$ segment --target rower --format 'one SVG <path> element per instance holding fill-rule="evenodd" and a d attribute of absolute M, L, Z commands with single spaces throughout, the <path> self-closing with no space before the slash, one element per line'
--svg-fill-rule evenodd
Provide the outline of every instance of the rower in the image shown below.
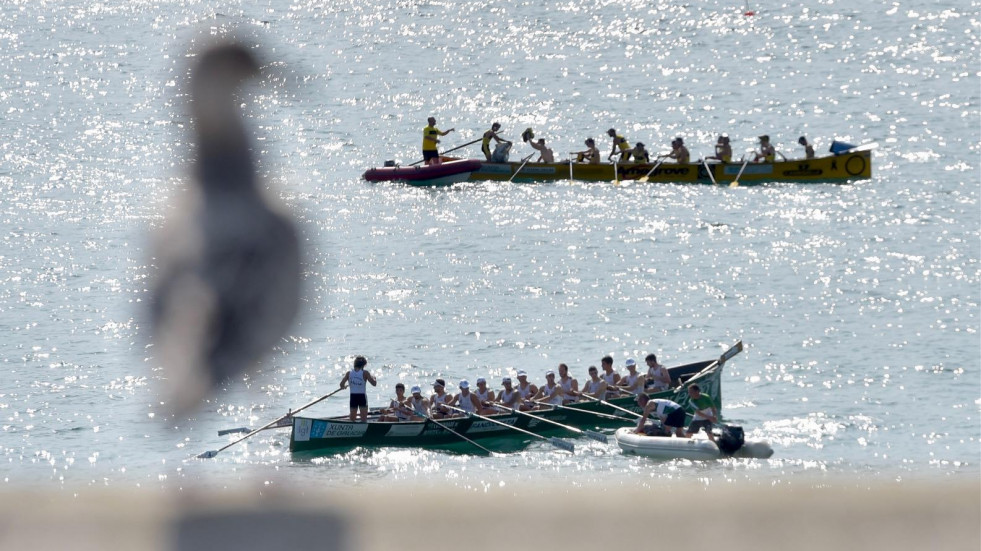
<path fill-rule="evenodd" d="M 519 370 L 517 373 L 518 385 L 516 389 L 520 396 L 521 404 L 519 409 L 524 410 L 534 409 L 535 405 L 529 401 L 538 393 L 538 387 L 532 383 L 528 382 L 527 377 L 527 373 L 523 370 Z"/>
<path fill-rule="evenodd" d="M 519 409 L 521 406 L 521 396 L 519 391 L 512 386 L 512 379 L 509 377 L 504 377 L 501 382 L 503 389 L 497 394 L 497 402 L 498 402 L 512 409 Z"/>
<path fill-rule="evenodd" d="M 718 138 L 715 148 L 715 155 L 705 157 L 706 160 L 713 159 L 725 163 L 731 162 L 732 150 L 729 137 L 725 134 L 721 134 Z"/>
<path fill-rule="evenodd" d="M 671 377 L 670 373 L 666 367 L 658 363 L 656 355 L 652 353 L 647 355 L 645 360 L 648 367 L 647 380 L 645 383 L 645 391 L 652 392 L 657 392 L 671 388 Z"/>
<path fill-rule="evenodd" d="M 625 363 L 628 373 L 619 379 L 618 386 L 628 393 L 632 394 L 643 393 L 643 388 L 644 378 L 637 370 L 635 359 L 627 359 Z"/>
<path fill-rule="evenodd" d="M 546 384 L 542 385 L 534 397 L 535 402 L 552 405 L 562 405 L 565 397 L 565 393 L 562 387 L 556 383 L 556 373 L 552 370 L 546 371 Z"/>
<path fill-rule="evenodd" d="M 612 161 L 614 155 L 620 155 L 619 163 L 627 162 L 630 158 L 631 151 L 632 149 L 629 143 L 623 136 L 618 134 L 614 128 L 610 128 L 607 133 L 612 139 L 612 147 L 611 152 L 608 158 Z"/>
<path fill-rule="evenodd" d="M 650 159 L 649 154 L 645 148 L 645 145 L 641 142 L 637 142 L 636 146 L 631 151 L 630 156 L 632 156 L 634 162 L 639 163 L 649 163 Z"/>
<path fill-rule="evenodd" d="M 599 164 L 601 161 L 601 155 L 595 144 L 595 140 L 592 138 L 588 138 L 584 141 L 587 148 L 585 151 L 577 152 L 576 162 L 581 163 L 585 161 L 589 164 Z"/>
<path fill-rule="evenodd" d="M 562 387 L 564 395 L 563 398 L 563 403 L 565 404 L 573 402 L 577 400 L 579 385 L 577 380 L 569 375 L 569 369 L 567 365 L 561 362 L 558 367 L 558 373 L 559 377 L 557 383 Z"/>
<path fill-rule="evenodd" d="M 389 407 L 385 410 L 379 420 L 383 422 L 404 422 L 409 421 L 412 415 L 407 403 L 407 398 L 405 395 L 405 386 L 402 382 L 395 384 L 396 396 L 391 399 Z"/>
<path fill-rule="evenodd" d="M 600 376 L 607 385 L 606 398 L 612 398 L 619 395 L 615 388 L 620 379 L 620 375 L 613 369 L 613 358 L 610 356 L 606 356 L 601 359 L 601 365 L 603 372 Z"/>
<path fill-rule="evenodd" d="M 690 161 L 690 154 L 688 150 L 684 145 L 682 137 L 676 137 L 672 142 L 672 152 L 667 155 L 668 158 L 674 159 L 680 164 L 688 164 Z"/>
<path fill-rule="evenodd" d="M 450 401 L 449 405 L 454 406 L 468 413 L 476 413 L 482 408 L 479 400 L 476 395 L 470 392 L 469 388 L 469 384 L 467 380 L 461 380 L 458 385 L 460 392 Z"/>
<path fill-rule="evenodd" d="M 491 403 L 495 401 L 495 395 L 494 391 L 488 388 L 485 377 L 479 377 L 476 381 L 477 388 L 473 392 L 480 403 L 480 408 L 479 413 L 482 415 L 487 415 L 497 413 L 497 410 L 492 407 Z"/>
<path fill-rule="evenodd" d="M 591 365 L 588 369 L 588 373 L 590 377 L 583 386 L 582 390 L 578 395 L 586 395 L 596 399 L 602 400 L 606 397 L 607 385 L 606 381 L 599 377 L 597 368 Z"/>
<path fill-rule="evenodd" d="M 433 384 L 434 392 L 429 401 L 433 417 L 440 418 L 446 417 L 450 414 L 450 410 L 441 406 L 452 403 L 453 397 L 445 392 L 445 381 L 442 379 L 436 379 Z"/>
<path fill-rule="evenodd" d="M 420 387 L 417 385 L 411 388 L 411 395 L 406 401 L 407 406 L 409 406 L 414 414 L 412 420 L 420 420 L 430 416 L 430 405 L 428 400 L 422 396 Z"/>
<path fill-rule="evenodd" d="M 546 146 L 544 138 L 540 138 L 537 143 L 533 141 L 529 141 L 529 145 L 540 153 L 539 157 L 536 162 L 550 163 L 554 163 L 554 157 L 553 150 Z"/>
<path fill-rule="evenodd" d="M 775 156 L 776 152 L 774 146 L 770 143 L 770 139 L 768 135 L 759 135 L 760 145 L 760 151 L 754 155 L 753 162 L 759 162 L 761 161 L 771 163 L 775 161 Z"/>

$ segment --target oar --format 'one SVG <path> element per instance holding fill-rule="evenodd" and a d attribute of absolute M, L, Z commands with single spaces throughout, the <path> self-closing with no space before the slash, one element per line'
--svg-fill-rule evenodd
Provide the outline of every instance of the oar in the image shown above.
<path fill-rule="evenodd" d="M 457 150 L 474 144 L 478 142 L 482 141 L 482 137 L 475 140 L 467 143 L 456 147 L 449 150 L 447 150 L 440 154 L 441 156 L 446 154 Z M 424 160 L 419 160 L 407 166 L 414 166 L 420 163 L 424 162 Z"/>
<path fill-rule="evenodd" d="M 222 451 L 242 441 L 247 439 L 260 432 L 269 428 L 283 420 L 293 415 L 330 397 L 344 389 L 345 388 L 339 388 L 334 391 L 315 400 L 295 410 L 292 410 L 285 415 L 273 421 L 222 447 L 217 450 L 209 450 L 197 456 L 199 458 L 212 458 Z"/>
<path fill-rule="evenodd" d="M 556 405 L 546 404 L 559 409 L 566 410 L 577 413 L 585 413 L 594 415 L 604 419 L 620 421 L 624 420 L 624 418 L 619 416 L 603 413 L 577 408 L 570 407 L 562 405 Z"/>
<path fill-rule="evenodd" d="M 871 142 L 869 143 L 860 145 L 846 150 L 840 153 L 841 154 L 851 153 L 876 149 L 880 146 L 878 142 Z"/>
<path fill-rule="evenodd" d="M 483 451 L 489 455 L 493 455 L 494 452 L 479 444 L 460 433 L 452 429 L 430 417 L 420 412 L 414 411 L 413 415 L 418 415 L 426 419 L 426 420 L 455 435 L 476 447 Z"/>
<path fill-rule="evenodd" d="M 475 413 L 468 412 L 462 409 L 443 404 L 444 407 L 484 421 L 488 421 L 530 436 L 536 438 L 546 441 L 558 448 L 574 453 L 574 445 L 558 438 L 550 438 L 519 428 L 497 420 L 479 415 Z"/>
<path fill-rule="evenodd" d="M 532 153 L 532 154 L 524 158 L 522 163 L 519 167 L 514 173 L 508 181 L 512 183 L 513 180 L 524 167 L 527 163 L 535 154 L 536 153 Z"/>
<path fill-rule="evenodd" d="M 714 177 L 713 171 L 711 167 L 707 162 L 708 161 L 704 160 L 702 162 L 703 166 L 706 170 L 713 185 L 717 185 L 717 183 Z"/>
<path fill-rule="evenodd" d="M 627 413 L 636 417 L 642 417 L 641 415 L 635 412 L 630 410 L 613 404 L 605 400 L 598 399 L 587 395 L 582 395 L 590 400 L 598 402 L 604 405 L 613 409 L 621 411 Z"/>
<path fill-rule="evenodd" d="M 650 176 L 663 164 L 665 157 L 661 157 L 659 156 L 658 160 L 647 174 L 638 180 L 640 182 L 645 182 L 649 181 Z"/>
<path fill-rule="evenodd" d="M 617 160 L 610 159 L 612 160 L 612 161 L 614 172 L 614 180 L 615 186 L 619 186 L 618 169 L 618 164 Z"/>
<path fill-rule="evenodd" d="M 585 436 L 603 443 L 607 443 L 607 436 L 597 432 L 589 430 L 584 430 L 557 422 L 552 420 L 515 409 L 500 403 L 495 402 L 496 405 L 510 411 L 511 413 L 525 416 L 554 425 L 581 436 Z"/>
<path fill-rule="evenodd" d="M 747 158 L 743 163 L 742 166 L 733 182 L 730 183 L 729 187 L 738 187 L 740 181 L 738 181 L 747 165 L 748 165 L 749 161 Z"/>

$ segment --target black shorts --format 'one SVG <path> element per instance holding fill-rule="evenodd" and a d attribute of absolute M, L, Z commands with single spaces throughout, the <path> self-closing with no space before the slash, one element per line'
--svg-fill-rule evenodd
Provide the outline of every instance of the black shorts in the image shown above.
<path fill-rule="evenodd" d="M 423 150 L 423 160 L 426 161 L 433 159 L 439 158 L 439 152 L 436 150 Z"/>
<path fill-rule="evenodd" d="M 666 427 L 677 428 L 684 427 L 685 419 L 686 415 L 684 410 L 679 408 L 668 414 L 663 423 Z"/>
<path fill-rule="evenodd" d="M 367 408 L 367 401 L 366 394 L 360 394 L 352 393 L 350 396 L 350 408 L 355 409 L 361 407 Z"/>
<path fill-rule="evenodd" d="M 699 421 L 694 421 L 688 426 L 687 432 L 691 434 L 696 434 L 703 428 L 705 429 L 706 433 L 710 433 L 713 426 L 712 422 L 708 420 L 697 420 Z"/>

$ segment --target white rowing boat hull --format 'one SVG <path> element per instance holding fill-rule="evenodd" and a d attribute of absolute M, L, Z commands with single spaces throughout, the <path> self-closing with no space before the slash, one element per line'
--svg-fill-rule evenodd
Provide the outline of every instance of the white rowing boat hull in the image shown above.
<path fill-rule="evenodd" d="M 700 434 L 691 439 L 675 437 L 658 437 L 642 435 L 634 433 L 633 428 L 626 427 L 616 430 L 615 437 L 618 445 L 625 454 L 635 454 L 660 459 L 714 460 L 725 457 L 715 443 Z M 742 447 L 734 453 L 732 457 L 743 458 L 770 458 L 773 454 L 773 449 L 767 441 L 747 439 Z"/>

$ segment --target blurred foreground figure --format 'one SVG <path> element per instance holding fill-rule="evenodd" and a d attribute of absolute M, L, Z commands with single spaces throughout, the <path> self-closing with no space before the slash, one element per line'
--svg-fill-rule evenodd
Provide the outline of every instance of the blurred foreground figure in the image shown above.
<path fill-rule="evenodd" d="M 195 132 L 196 146 L 188 191 L 168 217 L 156 241 L 155 253 L 157 269 L 152 287 L 151 308 L 152 339 L 157 363 L 163 366 L 168 389 L 167 404 L 178 417 L 191 413 L 219 382 L 253 368 L 258 360 L 271 350 L 288 329 L 297 311 L 300 273 L 298 242 L 292 223 L 261 191 L 235 93 L 244 80 L 259 74 L 259 65 L 250 52 L 237 44 L 220 44 L 202 52 L 191 72 L 190 106 Z"/>

